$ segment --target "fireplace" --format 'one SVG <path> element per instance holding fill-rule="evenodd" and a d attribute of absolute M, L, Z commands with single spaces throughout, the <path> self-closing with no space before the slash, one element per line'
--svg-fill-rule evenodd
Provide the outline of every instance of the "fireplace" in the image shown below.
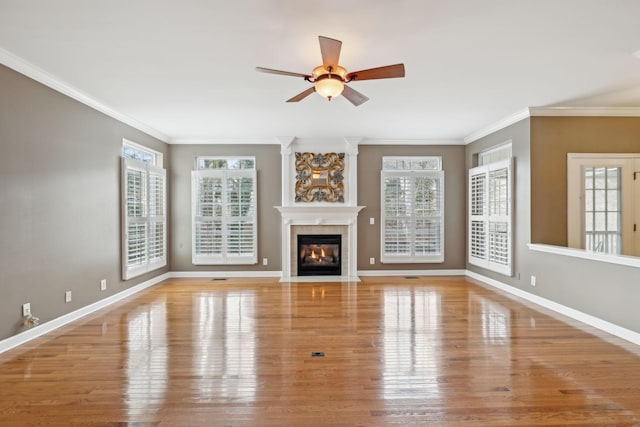
<path fill-rule="evenodd" d="M 297 237 L 298 269 L 298 276 L 333 275 L 339 276 L 342 274 L 341 267 L 341 244 L 342 236 L 339 234 L 322 234 L 318 235 L 300 234 Z"/>
<path fill-rule="evenodd" d="M 281 213 L 281 257 L 282 263 L 281 282 L 308 282 L 312 281 L 333 282 L 358 282 L 357 270 L 358 214 L 365 206 L 357 206 L 358 196 L 357 168 L 358 145 L 364 139 L 359 137 L 304 139 L 289 136 L 276 138 L 281 144 L 282 185 L 281 206 L 273 206 Z M 320 197 L 310 201 L 300 200 L 299 187 L 308 188 L 300 180 L 297 163 L 300 159 L 295 153 L 311 153 L 324 155 L 328 153 L 344 153 L 344 170 L 338 171 L 340 176 L 331 176 L 343 184 L 343 192 L 337 200 Z M 326 258 L 324 265 L 309 254 L 308 264 L 301 256 L 298 239 L 298 235 L 340 235 L 339 254 L 332 257 L 330 266 Z M 329 243 L 315 242 L 316 246 Z M 322 185 L 326 188 L 327 182 L 323 181 Z M 315 189 L 323 189 L 313 184 Z"/>

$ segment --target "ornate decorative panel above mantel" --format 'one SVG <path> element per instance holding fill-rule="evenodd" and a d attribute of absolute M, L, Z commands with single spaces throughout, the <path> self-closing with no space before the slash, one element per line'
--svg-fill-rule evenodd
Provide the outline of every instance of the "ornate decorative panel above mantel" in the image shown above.
<path fill-rule="evenodd" d="M 338 153 L 332 152 L 324 154 L 320 153 L 302 152 L 295 152 L 295 168 L 296 172 L 295 195 L 295 202 L 312 202 L 316 201 L 325 202 L 344 202 L 344 183 L 345 153 Z"/>

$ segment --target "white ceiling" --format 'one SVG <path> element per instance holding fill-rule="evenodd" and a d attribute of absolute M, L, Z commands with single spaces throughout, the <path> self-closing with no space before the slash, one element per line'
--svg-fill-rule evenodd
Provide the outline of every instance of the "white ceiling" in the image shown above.
<path fill-rule="evenodd" d="M 352 0 L 312 2 L 297 0 L 175 0 L 0 0 L 0 60 L 10 66 L 24 64 L 90 99 L 152 129 L 174 142 L 189 140 L 260 140 L 285 135 L 316 138 L 353 136 L 398 140 L 458 140 L 528 107 L 557 106 L 640 107 L 640 4 L 639 0 Z M 341 97 L 329 102 L 314 94 L 297 104 L 284 102 L 310 85 L 298 78 L 256 73 L 255 66 L 305 73 L 321 63 L 317 35 L 343 40 L 341 64 L 350 71 L 404 62 L 407 78 L 354 82 L 350 85 L 371 99 L 357 108 Z"/>

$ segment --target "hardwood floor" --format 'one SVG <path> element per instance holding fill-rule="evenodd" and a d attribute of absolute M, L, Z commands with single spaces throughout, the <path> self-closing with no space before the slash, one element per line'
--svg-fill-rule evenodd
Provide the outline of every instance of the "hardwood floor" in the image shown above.
<path fill-rule="evenodd" d="M 359 284 L 323 283 L 278 284 L 277 279 L 171 280 L 0 356 L 0 426 L 42 425 L 133 426 L 332 426 L 409 425 L 434 426 L 640 426 L 640 349 L 632 344 L 518 301 L 458 277 L 438 278 L 364 278 Z M 324 357 L 312 357 L 312 352 L 324 352 Z"/>

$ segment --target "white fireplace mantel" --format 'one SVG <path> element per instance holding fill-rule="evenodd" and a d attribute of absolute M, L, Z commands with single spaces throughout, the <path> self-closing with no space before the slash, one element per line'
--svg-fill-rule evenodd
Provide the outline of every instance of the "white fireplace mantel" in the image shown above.
<path fill-rule="evenodd" d="M 357 274 L 357 217 L 359 212 L 365 206 L 324 206 L 320 208 L 316 206 L 274 206 L 280 211 L 282 218 L 282 281 L 291 281 L 294 276 L 292 265 L 294 261 L 292 255 L 292 226 L 347 226 L 345 248 L 348 254 L 346 261 L 342 266 L 347 268 L 340 277 L 332 277 L 328 276 L 322 279 L 358 281 Z"/>
<path fill-rule="evenodd" d="M 320 208 L 317 206 L 274 206 L 281 213 L 282 219 L 284 224 L 305 225 L 321 225 L 325 224 L 338 225 L 348 225 L 357 223 L 357 215 L 365 206 L 328 206 L 324 205 Z"/>

